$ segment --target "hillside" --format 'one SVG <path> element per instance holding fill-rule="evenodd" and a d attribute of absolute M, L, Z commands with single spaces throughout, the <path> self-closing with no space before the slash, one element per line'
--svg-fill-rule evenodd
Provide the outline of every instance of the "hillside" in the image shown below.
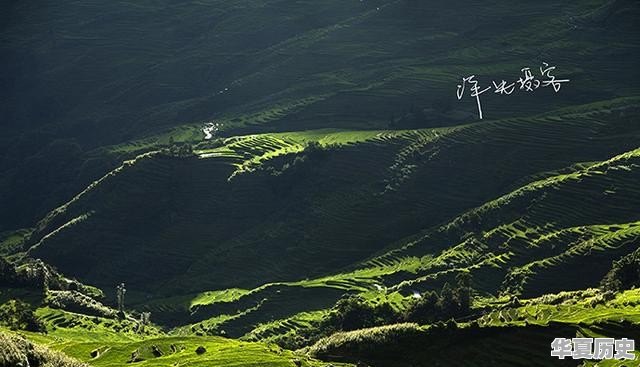
<path fill-rule="evenodd" d="M 265 282 L 291 280 L 326 273 L 365 259 L 395 241 L 435 225 L 508 192 L 521 182 L 547 171 L 559 170 L 578 162 L 592 162 L 609 158 L 612 151 L 620 153 L 637 147 L 638 126 L 627 122 L 638 114 L 636 100 L 612 102 L 609 111 L 591 112 L 588 105 L 581 111 L 542 116 L 524 120 L 504 120 L 439 130 L 386 132 L 262 135 L 225 139 L 225 146 L 184 158 L 151 153 L 129 162 L 99 181 L 66 205 L 55 210 L 40 223 L 31 238 L 35 245 L 29 253 L 91 283 L 106 287 L 123 281 L 156 294 L 190 293 L 225 287 L 255 287 Z M 302 150 L 303 139 L 320 142 L 325 148 L 300 153 L 306 159 L 295 161 L 293 152 Z M 450 179 L 453 168 L 456 179 Z"/>
<path fill-rule="evenodd" d="M 508 367 L 533 366 L 640 367 L 640 347 L 630 348 L 629 359 L 558 359 L 549 354 L 554 338 L 640 338 L 640 74 L 635 62 L 640 54 L 640 2 L 634 0 L 524 1 L 300 0 L 20 1 L 8 0 L 0 5 L 0 263 L 0 367 L 130 366 L 413 367 L 449 366 Z"/>
<path fill-rule="evenodd" d="M 479 324 L 462 324 L 455 328 L 431 327 L 419 327 L 414 324 L 402 324 L 336 334 L 319 342 L 311 348 L 311 354 L 334 360 L 355 360 L 362 359 L 376 366 L 449 366 L 452 359 L 463 361 L 465 366 L 577 366 L 632 366 L 634 362 L 609 360 L 595 363 L 589 361 L 579 364 L 570 359 L 560 360 L 548 358 L 548 341 L 558 335 L 585 337 L 599 337 L 605 335 L 611 337 L 633 336 L 636 340 L 640 332 L 637 325 L 637 292 L 633 291 L 594 309 L 588 303 L 593 297 L 582 298 L 578 296 L 570 302 L 551 306 L 538 305 L 535 300 L 523 301 L 532 303 L 515 309 L 507 309 L 485 315 Z M 633 322 L 619 323 L 621 317 Z"/>
<path fill-rule="evenodd" d="M 545 62 L 557 67 L 556 77 L 573 80 L 557 94 L 547 87 L 532 93 L 515 93 L 509 96 L 484 95 L 483 104 L 487 119 L 510 118 L 552 111 L 559 108 L 637 94 L 638 69 L 629 61 L 638 58 L 636 20 L 640 12 L 634 0 L 559 2 L 552 0 L 511 3 L 496 0 L 490 3 L 394 0 L 291 2 L 281 0 L 153 2 L 99 2 L 46 1 L 37 5 L 16 1 L 3 1 L 0 44 L 0 80 L 2 84 L 0 115 L 5 131 L 0 140 L 0 205 L 6 208 L 0 218 L 0 231 L 30 227 L 53 207 L 60 205 L 123 160 L 104 152 L 106 146 L 169 135 L 184 139 L 177 127 L 200 128 L 203 122 L 214 119 L 224 124 L 225 135 L 326 128 L 357 129 L 385 129 L 410 112 L 419 117 L 400 122 L 400 128 L 436 127 L 477 121 L 477 109 L 471 98 L 458 101 L 454 92 L 462 77 L 476 74 L 483 85 L 502 80 L 517 80 L 526 66 L 535 71 Z"/>
<path fill-rule="evenodd" d="M 323 314 L 314 312 L 336 302 L 344 292 L 365 294 L 368 298 L 397 300 L 403 295 L 409 299 L 413 293 L 437 289 L 463 271 L 472 275 L 472 287 L 481 295 L 523 296 L 528 298 L 548 293 L 597 287 L 610 268 L 613 261 L 632 253 L 640 244 L 640 226 L 637 209 L 640 205 L 637 190 L 640 151 L 636 149 L 608 160 L 532 182 L 510 193 L 471 210 L 449 222 L 401 242 L 398 248 L 364 262 L 351 271 L 296 282 L 267 284 L 250 291 L 193 297 L 182 309 L 184 318 L 189 307 L 191 320 L 200 322 L 205 329 L 224 330 L 229 335 L 262 338 L 285 334 L 316 319 Z M 157 314 L 168 311 L 168 317 L 178 317 L 175 303 L 181 299 L 172 299 L 145 306 Z M 600 201 L 585 200 L 580 194 L 598 192 L 606 198 L 609 211 L 603 210 Z M 566 277 L 567 272 L 577 272 L 588 267 L 589 272 L 579 277 Z M 544 221 L 544 225 L 535 225 L 534 220 Z"/>
<path fill-rule="evenodd" d="M 130 364 L 148 366 L 174 366 L 178 363 L 183 364 L 219 366 L 224 365 L 279 367 L 301 366 L 306 367 L 318 367 L 327 365 L 320 361 L 297 355 L 272 344 L 250 343 L 215 337 L 161 337 L 154 335 L 144 337 L 134 333 L 114 332 L 112 320 L 91 318 L 51 309 L 44 309 L 39 312 L 47 324 L 55 330 L 44 335 L 30 332 L 24 333 L 26 337 L 38 343 L 34 349 L 49 359 L 41 358 L 41 362 L 35 359 L 30 359 L 32 365 L 43 365 L 36 363 L 52 363 L 44 366 L 75 367 L 89 366 L 76 360 L 86 361 L 92 366 L 120 366 Z M 7 366 L 14 366 L 19 351 L 28 354 L 33 353 L 33 345 L 24 347 L 25 339 L 14 337 L 15 350 L 0 351 L 0 362 Z M 12 339 L 6 336 L 10 331 L 0 329 L 0 342 Z M 351 367 L 351 364 L 336 363 L 335 367 Z M 39 346 L 48 344 L 49 348 Z M 67 358 L 65 354 L 77 359 Z M 64 361 L 69 364 L 58 364 Z"/>

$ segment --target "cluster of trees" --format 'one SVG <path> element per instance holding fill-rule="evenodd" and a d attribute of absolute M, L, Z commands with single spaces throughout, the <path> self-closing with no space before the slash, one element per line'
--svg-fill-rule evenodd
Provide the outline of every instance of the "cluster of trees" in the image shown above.
<path fill-rule="evenodd" d="M 288 334 L 278 339 L 278 344 L 288 349 L 298 349 L 311 344 L 323 337 L 342 331 L 348 331 L 406 322 L 422 324 L 432 324 L 446 328 L 455 328 L 458 324 L 452 319 L 468 316 L 471 311 L 471 300 L 470 277 L 468 273 L 460 273 L 453 284 L 445 283 L 439 292 L 433 291 L 427 291 L 419 298 L 415 299 L 402 311 L 395 310 L 389 302 L 372 302 L 359 295 L 351 295 L 340 299 L 327 315 L 313 328 L 299 330 L 294 334 Z"/>
<path fill-rule="evenodd" d="M 616 261 L 614 261 L 611 269 L 605 276 L 601 282 L 601 288 L 607 291 L 611 291 L 616 292 L 640 286 L 640 248 Z"/>
<path fill-rule="evenodd" d="M 347 331 L 402 322 L 412 322 L 422 324 L 428 324 L 461 317 L 469 315 L 471 307 L 471 300 L 470 277 L 468 273 L 459 273 L 453 285 L 446 283 L 439 292 L 429 290 L 413 300 L 403 312 L 396 311 L 388 302 L 374 303 L 369 301 L 358 295 L 346 297 L 337 302 L 330 312 L 321 322 L 321 329 L 328 331 Z"/>
<path fill-rule="evenodd" d="M 456 277 L 456 282 L 453 286 L 446 282 L 440 292 L 428 291 L 423 294 L 410 305 L 406 310 L 403 316 L 404 321 L 425 324 L 466 316 L 470 313 L 470 304 L 471 300 L 469 278 L 468 273 L 461 273 Z"/>
<path fill-rule="evenodd" d="M 315 160 L 320 159 L 325 157 L 329 148 L 322 146 L 319 142 L 315 141 L 311 141 L 306 144 L 303 151 L 304 156 L 311 160 Z"/>
<path fill-rule="evenodd" d="M 197 150 L 212 149 L 214 149 L 220 147 L 224 145 L 224 139 L 219 137 L 218 138 L 214 138 L 210 140 L 205 140 L 196 144 L 193 148 Z"/>
<path fill-rule="evenodd" d="M 379 303 L 373 303 L 358 295 L 343 298 L 338 301 L 329 314 L 322 320 L 320 328 L 324 330 L 325 334 L 334 331 L 348 331 L 377 326 L 393 323 L 399 321 L 399 316 L 389 303 L 385 302 Z"/>
<path fill-rule="evenodd" d="M 276 341 L 279 345 L 285 348 L 294 350 L 308 346 L 325 337 L 340 331 L 348 331 L 384 325 L 391 324 L 401 321 L 401 314 L 394 310 L 390 304 L 386 302 L 375 303 L 370 301 L 359 295 L 350 295 L 344 297 L 338 301 L 330 311 L 317 323 L 310 328 L 300 329 L 293 333 L 289 333 L 280 337 Z"/>
<path fill-rule="evenodd" d="M 106 317 L 113 317 L 115 312 L 94 299 L 104 297 L 102 291 L 94 287 L 85 285 L 76 280 L 66 278 L 57 271 L 53 266 L 49 265 L 38 259 L 24 259 L 17 265 L 9 262 L 0 256 L 0 287 L 28 289 L 33 297 L 30 301 L 45 304 L 52 307 L 85 314 Z M 44 327 L 34 314 L 31 305 L 21 300 L 11 300 L 0 306 L 0 323 L 14 329 L 37 331 L 45 331 Z"/>
<path fill-rule="evenodd" d="M 13 330 L 24 330 L 36 332 L 46 332 L 46 327 L 42 322 L 35 314 L 31 306 L 27 303 L 20 300 L 10 300 L 0 306 L 0 324 L 1 324 Z"/>

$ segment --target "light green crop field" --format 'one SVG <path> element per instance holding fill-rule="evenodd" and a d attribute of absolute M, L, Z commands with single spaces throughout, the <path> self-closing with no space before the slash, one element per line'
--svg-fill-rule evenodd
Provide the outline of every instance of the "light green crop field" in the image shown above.
<path fill-rule="evenodd" d="M 64 352 L 69 356 L 89 363 L 93 366 L 122 366 L 132 363 L 133 354 L 139 359 L 135 364 L 141 366 L 267 366 L 271 367 L 310 366 L 325 366 L 326 364 L 281 348 L 272 343 L 252 343 L 217 337 L 175 336 L 164 335 L 155 329 L 147 330 L 145 335 L 130 331 L 117 330 L 120 321 L 85 316 L 46 308 L 38 311 L 38 315 L 43 318 L 50 330 L 45 334 L 26 332 L 19 333 L 36 343 Z M 202 346 L 206 351 L 200 354 L 195 351 Z M 14 333 L 6 329 L 0 329 L 0 332 Z M 337 364 L 346 367 L 349 364 Z"/>

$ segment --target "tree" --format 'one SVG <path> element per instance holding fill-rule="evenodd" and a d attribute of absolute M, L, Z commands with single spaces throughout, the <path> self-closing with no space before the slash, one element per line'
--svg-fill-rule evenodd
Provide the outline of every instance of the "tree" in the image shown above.
<path fill-rule="evenodd" d="M 328 333 L 339 330 L 353 330 L 387 324 L 395 322 L 398 318 L 396 313 L 388 302 L 375 303 L 371 302 L 360 296 L 356 295 L 343 298 L 336 303 L 328 317 L 323 320 L 321 328 Z"/>
<path fill-rule="evenodd" d="M 117 286 L 117 294 L 116 294 L 118 306 L 118 311 L 120 312 L 124 312 L 124 297 L 126 292 L 125 283 L 121 283 L 121 284 Z"/>
<path fill-rule="evenodd" d="M 150 319 L 151 313 L 149 312 L 142 312 L 140 315 L 140 319 L 138 325 L 138 330 L 140 333 L 144 333 L 145 329 L 145 326 L 150 324 Z"/>
<path fill-rule="evenodd" d="M 449 283 L 445 283 L 439 293 L 432 291 L 427 291 L 423 295 L 407 308 L 404 314 L 404 319 L 407 321 L 421 323 L 421 324 L 432 323 L 439 320 L 445 320 L 466 315 L 469 313 L 471 306 L 471 299 L 470 276 L 468 273 L 460 273 L 456 278 L 455 287 Z"/>
<path fill-rule="evenodd" d="M 456 285 L 453 296 L 456 303 L 458 307 L 458 311 L 460 314 L 464 314 L 468 313 L 470 309 L 471 299 L 471 289 L 470 285 L 471 279 L 471 275 L 466 272 L 460 272 L 456 277 Z"/>
<path fill-rule="evenodd" d="M 404 320 L 423 324 L 427 324 L 433 322 L 437 317 L 439 313 L 438 307 L 439 297 L 434 291 L 428 291 L 422 294 L 421 298 L 416 299 L 412 305 L 408 307 L 404 314 Z"/>
<path fill-rule="evenodd" d="M 372 307 L 368 305 L 366 300 L 359 296 L 355 296 L 342 299 L 337 303 L 335 308 L 337 313 L 338 325 L 341 330 L 353 330 L 373 326 L 375 317 Z"/>

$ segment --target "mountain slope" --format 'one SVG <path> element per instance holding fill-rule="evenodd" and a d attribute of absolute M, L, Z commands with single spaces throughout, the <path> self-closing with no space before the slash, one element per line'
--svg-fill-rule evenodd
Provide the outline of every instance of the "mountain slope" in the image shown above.
<path fill-rule="evenodd" d="M 319 140 L 326 148 L 302 148 L 307 141 L 295 143 L 300 136 L 253 136 L 227 139 L 226 146 L 201 152 L 201 156 L 181 158 L 153 152 L 126 163 L 41 222 L 32 236 L 31 256 L 40 257 L 88 282 L 108 287 L 123 280 L 154 295 L 187 293 L 231 287 L 254 287 L 266 282 L 292 280 L 329 273 L 367 258 L 397 240 L 433 226 L 514 189 L 548 171 L 562 169 L 578 162 L 605 160 L 615 151 L 621 153 L 637 146 L 636 101 L 612 101 L 607 109 L 586 107 L 552 116 L 497 121 L 441 130 L 356 134 L 347 132 L 302 134 L 310 141 Z M 510 209 L 506 205 L 498 215 L 498 220 L 506 220 Z M 296 160 L 291 152 L 301 151 Z M 456 244 L 441 243 L 439 248 Z M 325 145 L 333 141 L 343 145 Z"/>
<path fill-rule="evenodd" d="M 466 213 L 444 225 L 433 228 L 420 235 L 400 243 L 398 248 L 364 262 L 354 270 L 299 282 L 269 284 L 232 297 L 224 296 L 204 302 L 190 302 L 190 321 L 201 321 L 213 316 L 232 315 L 236 317 L 210 320 L 202 324 L 215 330 L 224 330 L 230 335 L 261 339 L 285 334 L 296 329 L 305 316 L 300 313 L 323 309 L 339 299 L 344 292 L 365 294 L 373 298 L 395 297 L 395 291 L 409 298 L 416 292 L 438 289 L 461 271 L 471 274 L 473 288 L 480 294 L 530 297 L 569 290 L 578 290 L 597 286 L 611 267 L 612 262 L 640 248 L 640 228 L 638 182 L 640 171 L 640 149 L 632 151 L 569 173 L 560 173 L 526 185 Z M 578 277 L 569 275 L 586 268 L 590 271 Z M 163 310 L 151 304 L 145 307 L 161 314 Z"/>
<path fill-rule="evenodd" d="M 5 1 L 0 4 L 0 256 L 0 344 L 13 344 L 10 358 L 24 359 L 20 350 L 38 351 L 57 362 L 68 356 L 95 366 L 326 366 L 541 366 L 568 365 L 622 367 L 627 361 L 559 361 L 549 356 L 549 344 L 555 337 L 640 337 L 640 74 L 634 62 L 640 55 L 639 0 L 536 1 L 300 0 L 224 0 Z M 485 92 L 475 99 L 471 75 Z"/>
<path fill-rule="evenodd" d="M 475 74 L 483 86 L 499 80 L 517 81 L 526 66 L 536 72 L 544 61 L 557 68 L 555 76 L 572 80 L 557 94 L 549 88 L 503 96 L 484 94 L 483 103 L 486 118 L 527 116 L 568 106 L 638 94 L 636 67 L 627 61 L 637 58 L 638 33 L 634 22 L 640 12 L 635 0 L 585 1 L 560 4 L 554 1 L 508 3 L 496 0 L 489 3 L 403 0 L 287 2 L 281 0 L 156 2 L 122 1 L 117 3 L 94 1 L 81 3 L 66 0 L 38 3 L 6 2 L 0 40 L 0 82 L 7 87 L 0 90 L 0 118 L 6 127 L 0 139 L 0 204 L 7 209 L 0 214 L 0 231 L 27 227 L 118 163 L 100 148 L 175 132 L 176 125 L 199 129 L 204 121 L 215 119 L 223 123 L 227 136 L 250 133 L 328 128 L 357 129 L 384 129 L 409 112 L 422 117 L 399 128 L 432 127 L 477 121 L 477 107 L 470 97 L 457 101 L 454 92 L 462 77 Z M 31 174 L 36 166 L 40 174 Z"/>

